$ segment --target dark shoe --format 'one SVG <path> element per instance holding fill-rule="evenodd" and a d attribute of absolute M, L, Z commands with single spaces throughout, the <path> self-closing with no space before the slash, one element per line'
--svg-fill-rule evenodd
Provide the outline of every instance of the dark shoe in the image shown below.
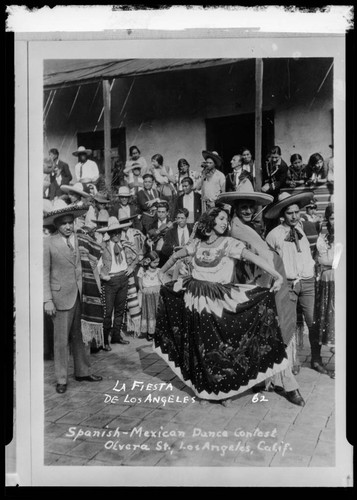
<path fill-rule="evenodd" d="M 319 362 L 316 361 L 311 363 L 311 368 L 317 371 L 321 374 L 328 374 L 328 370 L 324 367 L 323 368 L 322 364 Z"/>
<path fill-rule="evenodd" d="M 129 341 L 124 339 L 124 338 L 120 336 L 121 337 L 115 337 L 111 339 L 111 343 L 114 344 L 114 343 L 123 344 L 127 344 L 131 343 Z"/>
<path fill-rule="evenodd" d="M 130 342 L 130 341 L 123 339 L 125 338 L 120 338 L 117 343 L 122 344 L 129 344 Z"/>
<path fill-rule="evenodd" d="M 75 380 L 80 381 L 86 381 L 93 382 L 97 382 L 102 380 L 102 378 L 101 376 L 93 375 L 92 373 L 92 375 L 81 377 L 75 377 Z"/>
<path fill-rule="evenodd" d="M 288 400 L 290 402 L 299 406 L 305 406 L 305 402 L 300 393 L 299 390 L 292 390 L 294 391 L 290 391 L 286 392 L 286 397 Z"/>
<path fill-rule="evenodd" d="M 105 344 L 103 348 L 104 351 L 112 351 L 112 349 L 109 344 Z"/>
<path fill-rule="evenodd" d="M 58 384 L 57 383 L 56 388 L 57 393 L 62 394 L 66 392 L 67 386 L 66 384 Z"/>
<path fill-rule="evenodd" d="M 152 340 L 153 342 L 154 335 L 150 334 L 147 334 L 146 337 L 147 341 L 151 342 Z"/>

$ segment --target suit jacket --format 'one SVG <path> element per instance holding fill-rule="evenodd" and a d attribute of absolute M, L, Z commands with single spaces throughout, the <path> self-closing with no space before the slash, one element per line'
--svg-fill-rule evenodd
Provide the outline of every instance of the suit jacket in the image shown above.
<path fill-rule="evenodd" d="M 164 243 L 161 252 L 163 258 L 167 260 L 173 253 L 175 247 L 180 246 L 180 244 L 178 236 L 178 227 L 176 223 L 166 234 L 164 238 Z M 189 235 L 191 234 L 193 228 L 192 224 L 187 224 Z"/>
<path fill-rule="evenodd" d="M 280 164 L 276 167 L 273 166 L 268 162 L 264 165 L 262 179 L 263 177 L 263 184 L 268 183 L 271 187 L 267 193 L 275 196 L 280 192 L 281 188 L 285 187 L 287 178 L 288 168 L 287 164 L 282 159 Z"/>
<path fill-rule="evenodd" d="M 233 171 L 226 176 L 226 192 L 235 191 L 236 191 L 235 174 Z M 239 185 L 241 184 L 247 179 L 251 182 L 253 187 L 253 178 L 249 172 L 243 169 L 239 177 Z"/>
<path fill-rule="evenodd" d="M 150 212 L 150 208 L 148 208 L 146 204 L 150 199 L 148 193 L 144 188 L 137 193 L 137 202 L 141 213 L 148 212 Z M 157 189 L 153 188 L 152 190 L 155 198 L 160 198 L 159 191 L 158 193 Z"/>
<path fill-rule="evenodd" d="M 75 255 L 67 246 L 63 238 L 58 232 L 44 239 L 44 252 L 43 256 L 44 274 L 44 285 L 43 289 L 44 295 L 44 302 L 52 300 L 57 310 L 68 310 L 72 308 L 76 301 L 78 293 L 82 294 L 82 270 L 77 239 L 75 235 L 75 246 L 76 250 Z"/>
<path fill-rule="evenodd" d="M 199 193 L 195 192 L 193 193 L 194 199 L 193 207 L 194 215 L 194 222 L 196 222 L 200 216 L 202 212 L 202 207 L 201 196 Z M 175 210 L 175 217 L 176 217 L 178 209 L 180 209 L 184 208 L 183 205 L 183 198 L 184 194 L 181 194 L 177 199 Z"/>

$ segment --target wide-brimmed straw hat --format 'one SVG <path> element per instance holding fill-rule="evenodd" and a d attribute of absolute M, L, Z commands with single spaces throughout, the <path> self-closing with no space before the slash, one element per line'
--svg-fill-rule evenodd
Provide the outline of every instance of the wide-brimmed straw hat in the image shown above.
<path fill-rule="evenodd" d="M 217 167 L 219 167 L 223 164 L 223 160 L 218 154 L 216 151 L 208 151 L 204 150 L 203 152 L 202 150 L 202 155 L 206 161 L 209 158 L 211 158 L 215 163 Z"/>
<path fill-rule="evenodd" d="M 111 201 L 107 196 L 100 193 L 98 193 L 93 196 L 93 199 L 99 203 L 104 204 L 110 203 Z"/>
<path fill-rule="evenodd" d="M 68 194 L 68 193 L 73 192 L 80 195 L 80 196 L 85 197 L 87 198 L 91 196 L 89 193 L 84 190 L 85 188 L 83 184 L 81 183 L 77 183 L 73 185 L 61 185 L 60 188 L 62 191 Z"/>
<path fill-rule="evenodd" d="M 91 149 L 87 149 L 83 146 L 79 146 L 77 150 L 72 153 L 75 156 L 79 156 L 81 154 L 85 154 L 90 155 L 92 154 L 92 150 Z"/>
<path fill-rule="evenodd" d="M 272 203 L 274 199 L 273 196 L 268 194 L 254 191 L 254 190 L 250 182 L 246 187 L 243 183 L 242 188 L 235 191 L 223 193 L 217 197 L 216 202 L 232 204 L 235 202 L 243 200 L 247 200 L 255 202 L 256 205 L 260 205 L 264 206 Z"/>
<path fill-rule="evenodd" d="M 118 196 L 126 197 L 130 197 L 131 195 L 131 193 L 129 187 L 125 186 L 120 186 L 118 192 Z"/>
<path fill-rule="evenodd" d="M 126 167 L 125 166 L 124 173 L 127 173 L 135 169 L 140 169 L 141 172 L 142 168 L 142 167 L 139 162 L 133 162 L 132 164 Z"/>
<path fill-rule="evenodd" d="M 63 206 L 65 207 L 58 208 L 58 203 L 55 209 L 49 212 L 44 212 L 43 217 L 43 225 L 50 225 L 54 224 L 55 219 L 68 215 L 72 215 L 75 218 L 79 217 L 83 215 L 87 212 L 88 208 L 82 205 L 74 205 L 74 204 Z"/>
<path fill-rule="evenodd" d="M 92 222 L 98 225 L 104 226 L 105 225 L 103 224 L 108 225 L 109 218 L 109 214 L 107 210 L 103 209 L 101 210 L 100 210 L 98 214 L 97 219 L 92 219 Z"/>
<path fill-rule="evenodd" d="M 126 216 L 120 217 L 120 209 L 121 211 L 120 207 L 118 213 L 119 214 L 119 218 L 118 219 L 120 224 L 130 223 L 128 224 L 132 225 L 133 224 L 132 220 L 138 217 L 138 214 L 133 215 L 129 216 Z"/>
<path fill-rule="evenodd" d="M 297 204 L 301 208 L 307 205 L 311 200 L 314 196 L 314 193 L 310 191 L 306 191 L 301 193 L 291 195 L 290 193 L 284 192 L 280 193 L 278 197 L 278 201 L 270 207 L 264 216 L 268 219 L 274 219 L 279 217 L 281 212 L 284 208 L 293 204 Z"/>
<path fill-rule="evenodd" d="M 133 223 L 129 222 L 125 223 L 120 223 L 118 219 L 116 217 L 112 216 L 110 216 L 108 221 L 108 225 L 105 227 L 97 229 L 97 232 L 105 233 L 122 229 L 126 227 L 128 227 Z"/>

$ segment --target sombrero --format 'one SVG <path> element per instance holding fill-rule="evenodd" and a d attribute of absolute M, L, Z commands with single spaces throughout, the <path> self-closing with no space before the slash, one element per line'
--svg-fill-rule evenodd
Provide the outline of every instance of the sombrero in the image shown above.
<path fill-rule="evenodd" d="M 77 150 L 72 153 L 75 156 L 79 156 L 79 154 L 85 154 L 89 155 L 92 154 L 92 150 L 91 149 L 87 149 L 83 146 L 79 146 Z"/>
<path fill-rule="evenodd" d="M 121 211 L 120 207 L 118 213 L 119 216 L 118 221 L 119 219 L 119 223 L 124 224 L 122 223 L 130 222 L 130 224 L 132 224 L 132 220 L 138 217 L 138 214 L 133 215 L 129 216 L 126 216 L 120 217 L 120 209 Z"/>
<path fill-rule="evenodd" d="M 125 186 L 120 186 L 118 192 L 118 196 L 126 197 L 130 197 L 131 195 L 131 193 L 129 187 Z"/>
<path fill-rule="evenodd" d="M 68 193 L 73 192 L 78 194 L 83 197 L 88 197 L 92 196 L 88 193 L 84 191 L 84 187 L 82 183 L 77 183 L 73 185 L 61 185 L 60 188 L 62 191 L 68 194 Z"/>
<path fill-rule="evenodd" d="M 57 218 L 68 215 L 72 215 L 75 218 L 79 217 L 83 215 L 87 212 L 88 208 L 81 205 L 77 205 L 71 204 L 66 206 L 62 208 L 57 208 L 49 212 L 44 212 L 43 225 L 52 225 Z"/>
<path fill-rule="evenodd" d="M 213 151 L 212 152 L 204 150 L 203 152 L 202 150 L 202 155 L 206 161 L 209 158 L 211 158 L 215 163 L 217 167 L 220 167 L 222 165 L 223 161 L 223 159 L 219 156 L 217 152 Z"/>
<path fill-rule="evenodd" d="M 216 202 L 232 204 L 237 201 L 245 200 L 249 200 L 254 201 L 256 205 L 260 205 L 264 206 L 270 204 L 275 199 L 271 195 L 264 193 L 254 191 L 250 182 L 247 186 L 243 186 L 245 187 L 236 191 L 222 193 L 217 197 Z"/>
<path fill-rule="evenodd" d="M 110 203 L 111 200 L 104 195 L 102 194 L 98 193 L 93 196 L 93 199 L 99 203 L 103 204 Z"/>
<path fill-rule="evenodd" d="M 100 210 L 98 214 L 97 219 L 92 219 L 92 222 L 99 225 L 103 226 L 105 223 L 107 226 L 109 219 L 109 214 L 107 210 L 103 209 L 101 210 Z"/>
<path fill-rule="evenodd" d="M 273 219 L 278 218 L 283 208 L 293 204 L 297 204 L 301 208 L 307 205 L 311 200 L 314 196 L 314 193 L 310 191 L 306 191 L 304 192 L 292 195 L 286 192 L 279 193 L 278 200 L 266 213 L 265 216 L 268 219 Z"/>
<path fill-rule="evenodd" d="M 110 216 L 108 221 L 108 225 L 106 227 L 97 229 L 97 232 L 105 233 L 125 228 L 125 227 L 129 227 L 132 223 L 131 222 L 125 223 L 124 224 L 119 222 L 119 221 L 116 217 L 112 216 Z"/>
<path fill-rule="evenodd" d="M 133 162 L 132 164 L 128 166 L 124 169 L 124 173 L 127 173 L 135 169 L 142 169 L 142 166 L 137 162 Z"/>

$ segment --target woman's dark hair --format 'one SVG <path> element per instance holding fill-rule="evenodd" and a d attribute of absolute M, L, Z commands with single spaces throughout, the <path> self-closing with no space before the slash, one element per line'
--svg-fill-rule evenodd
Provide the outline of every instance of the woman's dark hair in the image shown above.
<path fill-rule="evenodd" d="M 159 257 L 158 253 L 155 251 L 150 251 L 149 253 L 145 254 L 145 255 L 142 261 L 142 266 L 146 268 L 149 267 L 150 263 L 158 259 Z"/>
<path fill-rule="evenodd" d="M 151 160 L 157 161 L 158 164 L 162 166 L 163 164 L 163 160 L 164 160 L 162 155 L 160 154 L 156 154 L 152 156 Z"/>
<path fill-rule="evenodd" d="M 325 161 L 324 160 L 321 154 L 317 153 L 315 153 L 311 155 L 309 159 L 308 164 L 312 167 L 316 166 L 316 165 L 320 160 L 323 161 Z"/>
<path fill-rule="evenodd" d="M 270 154 L 279 154 L 277 155 L 281 156 L 281 148 L 278 146 L 276 145 L 271 149 Z"/>
<path fill-rule="evenodd" d="M 253 156 L 251 149 L 247 147 L 243 147 L 240 149 L 240 153 L 238 154 L 243 155 L 244 152 L 247 151 L 251 154 L 252 158 Z"/>
<path fill-rule="evenodd" d="M 195 236 L 199 239 L 203 241 L 207 240 L 209 238 L 210 234 L 213 229 L 215 225 L 215 220 L 218 215 L 223 211 L 227 214 L 229 218 L 229 215 L 226 210 L 218 206 L 215 207 L 210 209 L 206 212 L 201 215 L 198 221 L 196 232 Z M 228 225 L 227 228 L 223 235 L 226 236 L 228 232 Z"/>
<path fill-rule="evenodd" d="M 183 158 L 182 158 L 178 160 L 178 162 L 177 166 L 179 170 L 182 165 L 186 165 L 186 166 L 190 167 L 190 166 L 187 160 Z"/>
<path fill-rule="evenodd" d="M 325 215 L 327 231 L 327 241 L 329 246 L 331 247 L 334 242 L 334 228 L 331 224 L 329 220 L 332 214 L 334 214 L 334 205 L 331 203 L 329 203 L 326 208 L 325 211 Z"/>
<path fill-rule="evenodd" d="M 134 145 L 130 147 L 129 150 L 129 155 L 132 156 L 133 151 L 136 150 L 139 152 L 140 155 L 141 153 L 138 147 Z"/>
<path fill-rule="evenodd" d="M 293 154 L 290 158 L 290 162 L 291 164 L 297 160 L 303 161 L 302 160 L 302 158 L 300 154 Z"/>

